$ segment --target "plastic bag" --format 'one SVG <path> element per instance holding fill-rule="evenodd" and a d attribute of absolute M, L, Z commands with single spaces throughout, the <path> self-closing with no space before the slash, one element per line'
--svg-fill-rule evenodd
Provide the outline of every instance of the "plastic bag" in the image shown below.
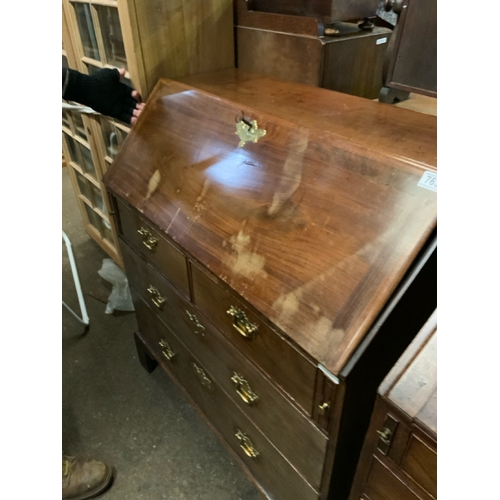
<path fill-rule="evenodd" d="M 127 311 L 133 311 L 135 310 L 133 305 L 132 298 L 127 278 L 125 274 L 116 264 L 112 259 L 104 259 L 102 266 L 98 273 L 101 277 L 113 285 L 111 293 L 109 297 L 105 312 L 107 314 L 112 314 L 114 310 Z"/>

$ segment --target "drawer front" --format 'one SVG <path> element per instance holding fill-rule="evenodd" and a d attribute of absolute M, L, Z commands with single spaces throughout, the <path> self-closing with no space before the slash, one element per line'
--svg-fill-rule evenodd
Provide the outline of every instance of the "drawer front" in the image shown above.
<path fill-rule="evenodd" d="M 159 269 L 175 287 L 179 289 L 185 296 L 189 297 L 189 283 L 186 258 L 171 244 L 150 225 L 139 216 L 136 212 L 129 208 L 123 203 L 117 200 L 122 235 L 126 238 L 127 242 L 147 260 Z"/>
<path fill-rule="evenodd" d="M 179 296 L 161 275 L 143 260 L 135 251 L 122 242 L 121 247 L 126 273 L 129 283 L 136 293 L 144 299 L 144 300 L 167 325 L 170 325 L 170 321 L 178 316 L 183 303 Z"/>
<path fill-rule="evenodd" d="M 437 455 L 435 451 L 421 440 L 414 434 L 412 434 L 404 457 L 401 464 L 401 468 L 418 484 L 428 492 L 435 498 L 437 498 Z"/>
<path fill-rule="evenodd" d="M 363 498 L 371 500 L 421 500 L 402 480 L 391 472 L 383 463 L 379 461 L 377 457 L 373 457 L 373 461 L 363 496 Z"/>
<path fill-rule="evenodd" d="M 268 380 L 211 325 L 189 303 L 185 302 L 177 312 L 176 318 L 169 320 L 168 324 L 177 336 L 186 346 L 210 371 L 216 382 L 232 400 L 252 421 L 297 470 L 304 476 L 313 487 L 319 488 L 321 479 L 326 451 L 327 439 L 321 431 L 303 414 L 288 401 L 278 389 Z M 138 304 L 137 313 L 138 318 L 143 315 L 154 316 L 153 312 L 145 305 Z"/>
<path fill-rule="evenodd" d="M 300 476 L 259 431 L 236 407 L 218 385 L 208 370 L 176 337 L 155 315 L 148 311 L 148 307 L 140 298 L 136 298 L 137 318 L 140 331 L 158 362 L 178 380 L 228 445 L 242 460 L 256 480 L 274 500 L 288 500 L 293 497 L 305 500 L 318 500 L 318 493 L 305 481 Z M 259 455 L 251 458 L 256 449 Z M 173 359 L 168 359 L 171 354 L 171 350 L 174 354 Z"/>
<path fill-rule="evenodd" d="M 193 300 L 196 305 L 243 354 L 263 369 L 269 376 L 274 381 L 296 401 L 306 412 L 310 417 L 312 409 L 316 376 L 316 366 L 304 357 L 288 342 L 266 325 L 261 322 L 257 316 L 247 309 L 243 303 L 232 296 L 196 266 L 192 264 Z"/>

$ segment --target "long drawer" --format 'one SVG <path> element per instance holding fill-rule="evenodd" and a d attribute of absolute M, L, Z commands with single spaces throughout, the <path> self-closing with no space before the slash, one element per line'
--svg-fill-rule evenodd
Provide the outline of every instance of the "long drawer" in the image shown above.
<path fill-rule="evenodd" d="M 286 458 L 306 479 L 314 487 L 319 489 L 328 438 L 304 415 L 288 402 L 284 396 L 253 366 L 246 360 L 213 328 L 201 319 L 206 327 L 203 334 L 195 333 L 196 325 L 185 324 L 179 328 L 170 323 L 176 335 L 203 364 L 209 368 L 213 378 L 231 399 L 252 421 Z M 136 304 L 138 318 L 148 317 L 150 323 L 154 322 L 154 312 L 142 300 Z M 158 325 L 156 329 L 160 329 L 166 325 Z"/>
<path fill-rule="evenodd" d="M 196 305 L 243 354 L 259 366 L 311 416 L 317 368 L 285 339 L 264 323 L 243 303 L 225 290 L 198 267 L 192 264 L 193 301 Z"/>
<path fill-rule="evenodd" d="M 143 338 L 158 362 L 183 386 L 195 403 L 215 428 L 226 443 L 240 458 L 253 476 L 270 497 L 276 500 L 287 500 L 294 498 L 305 500 L 318 500 L 318 494 L 294 469 L 257 428 L 234 404 L 218 385 L 211 373 L 166 326 L 159 322 L 154 314 L 138 314 L 139 328 Z M 142 299 L 138 298 L 135 306 L 140 310 Z M 148 307 L 143 302 L 142 307 Z"/>
<path fill-rule="evenodd" d="M 120 231 L 130 245 L 146 259 L 156 266 L 169 280 L 172 284 L 182 292 L 185 296 L 189 297 L 189 283 L 186 258 L 164 237 L 138 214 L 136 211 L 128 207 L 122 202 L 117 199 L 120 221 Z"/>
<path fill-rule="evenodd" d="M 123 245 L 123 252 L 126 268 L 135 270 L 128 275 L 132 286 L 145 302 L 139 301 L 136 306 L 138 321 L 142 318 L 158 315 L 211 372 L 217 382 L 239 408 L 249 417 L 280 451 L 314 487 L 319 489 L 327 443 L 327 439 L 314 423 L 290 403 L 282 393 L 208 322 L 195 308 L 176 293 L 171 286 L 131 249 Z M 162 310 L 155 305 L 146 291 L 152 284 L 166 301 Z"/>

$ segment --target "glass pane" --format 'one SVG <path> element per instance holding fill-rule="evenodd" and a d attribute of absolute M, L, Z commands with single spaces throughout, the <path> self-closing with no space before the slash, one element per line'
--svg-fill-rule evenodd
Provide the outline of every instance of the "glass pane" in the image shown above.
<path fill-rule="evenodd" d="M 64 110 L 62 110 L 62 123 L 64 127 L 70 128 L 69 117 L 68 113 Z"/>
<path fill-rule="evenodd" d="M 87 140 L 87 136 L 85 132 L 85 127 L 80 113 L 76 112 L 72 112 L 71 115 L 73 119 L 73 123 L 75 127 L 75 130 L 78 135 L 86 140 Z"/>
<path fill-rule="evenodd" d="M 110 224 L 101 218 L 101 222 L 102 236 L 107 240 L 114 246 L 116 246 L 113 236 L 113 235 Z"/>
<path fill-rule="evenodd" d="M 102 68 L 100 68 L 98 67 L 90 64 L 86 64 L 86 65 L 88 72 L 89 75 L 93 75 L 94 74 Z"/>
<path fill-rule="evenodd" d="M 107 215 L 107 213 L 103 197 L 99 188 L 92 184 L 91 185 L 94 202 L 94 206 L 100 210 L 105 214 Z"/>
<path fill-rule="evenodd" d="M 106 119 L 102 119 L 101 124 L 102 132 L 106 148 L 106 155 L 112 158 L 114 158 L 118 152 L 119 148 L 117 131 L 113 123 Z"/>
<path fill-rule="evenodd" d="M 104 6 L 96 6 L 99 18 L 99 22 L 105 50 L 106 59 L 106 63 L 113 66 L 122 67 L 126 67 L 126 61 L 123 40 L 117 8 Z"/>
<path fill-rule="evenodd" d="M 66 134 L 64 134 L 69 151 L 70 156 L 70 160 L 74 162 L 79 165 L 81 164 L 78 153 L 76 141 L 72 138 Z"/>
<path fill-rule="evenodd" d="M 89 57 L 96 60 L 100 60 L 100 56 L 93 23 L 89 4 L 75 3 L 74 6 L 79 30 L 85 56 Z"/>
<path fill-rule="evenodd" d="M 83 161 L 83 165 L 82 166 L 85 172 L 91 175 L 92 177 L 97 178 L 97 177 L 90 150 L 86 147 L 81 144 L 78 143 L 79 147 L 82 157 Z"/>
<path fill-rule="evenodd" d="M 80 174 L 75 170 L 74 170 L 77 180 L 80 191 L 90 202 L 91 198 L 89 186 L 89 182 Z"/>
<path fill-rule="evenodd" d="M 100 224 L 100 218 L 88 205 L 84 203 L 84 204 L 90 224 L 100 233 L 101 233 Z"/>

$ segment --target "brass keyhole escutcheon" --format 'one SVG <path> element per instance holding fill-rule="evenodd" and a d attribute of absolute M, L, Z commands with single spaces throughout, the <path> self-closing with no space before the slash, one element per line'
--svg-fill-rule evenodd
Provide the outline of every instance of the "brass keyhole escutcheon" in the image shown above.
<path fill-rule="evenodd" d="M 189 319 L 194 323 L 195 327 L 194 334 L 204 336 L 205 334 L 205 329 L 204 327 L 199 321 L 195 314 L 190 313 L 187 309 L 186 311 L 185 311 Z"/>
<path fill-rule="evenodd" d="M 254 324 L 250 323 L 245 314 L 242 310 L 238 309 L 231 305 L 227 313 L 227 314 L 233 317 L 233 327 L 243 336 L 251 340 L 257 335 L 258 331 L 258 326 Z"/>
<path fill-rule="evenodd" d="M 158 239 L 154 237 L 150 231 L 148 229 L 141 227 L 138 231 L 138 232 L 143 238 L 143 243 L 149 250 L 153 251 L 156 247 L 158 243 Z"/>
<path fill-rule="evenodd" d="M 259 399 L 259 397 L 256 393 L 252 391 L 249 384 L 242 376 L 235 372 L 233 372 L 233 377 L 232 375 L 231 380 L 235 383 L 236 387 L 236 391 L 240 397 L 247 405 L 251 406 L 257 403 Z"/>
<path fill-rule="evenodd" d="M 205 371 L 199 366 L 195 363 L 193 361 L 192 365 L 202 385 L 208 389 L 209 390 L 213 390 L 213 385 L 212 381 L 208 377 Z"/>
<path fill-rule="evenodd" d="M 247 456 L 251 458 L 256 458 L 260 453 L 253 445 L 247 435 L 238 429 L 235 435 L 240 442 L 240 446 Z"/>
<path fill-rule="evenodd" d="M 162 310 L 166 302 L 166 298 L 162 297 L 158 289 L 151 285 L 150 286 L 147 290 L 150 295 L 150 297 L 155 306 Z"/>
<path fill-rule="evenodd" d="M 176 354 L 172 349 L 168 343 L 163 339 L 159 340 L 159 344 L 162 348 L 162 354 L 170 361 L 172 361 L 176 355 Z"/>

